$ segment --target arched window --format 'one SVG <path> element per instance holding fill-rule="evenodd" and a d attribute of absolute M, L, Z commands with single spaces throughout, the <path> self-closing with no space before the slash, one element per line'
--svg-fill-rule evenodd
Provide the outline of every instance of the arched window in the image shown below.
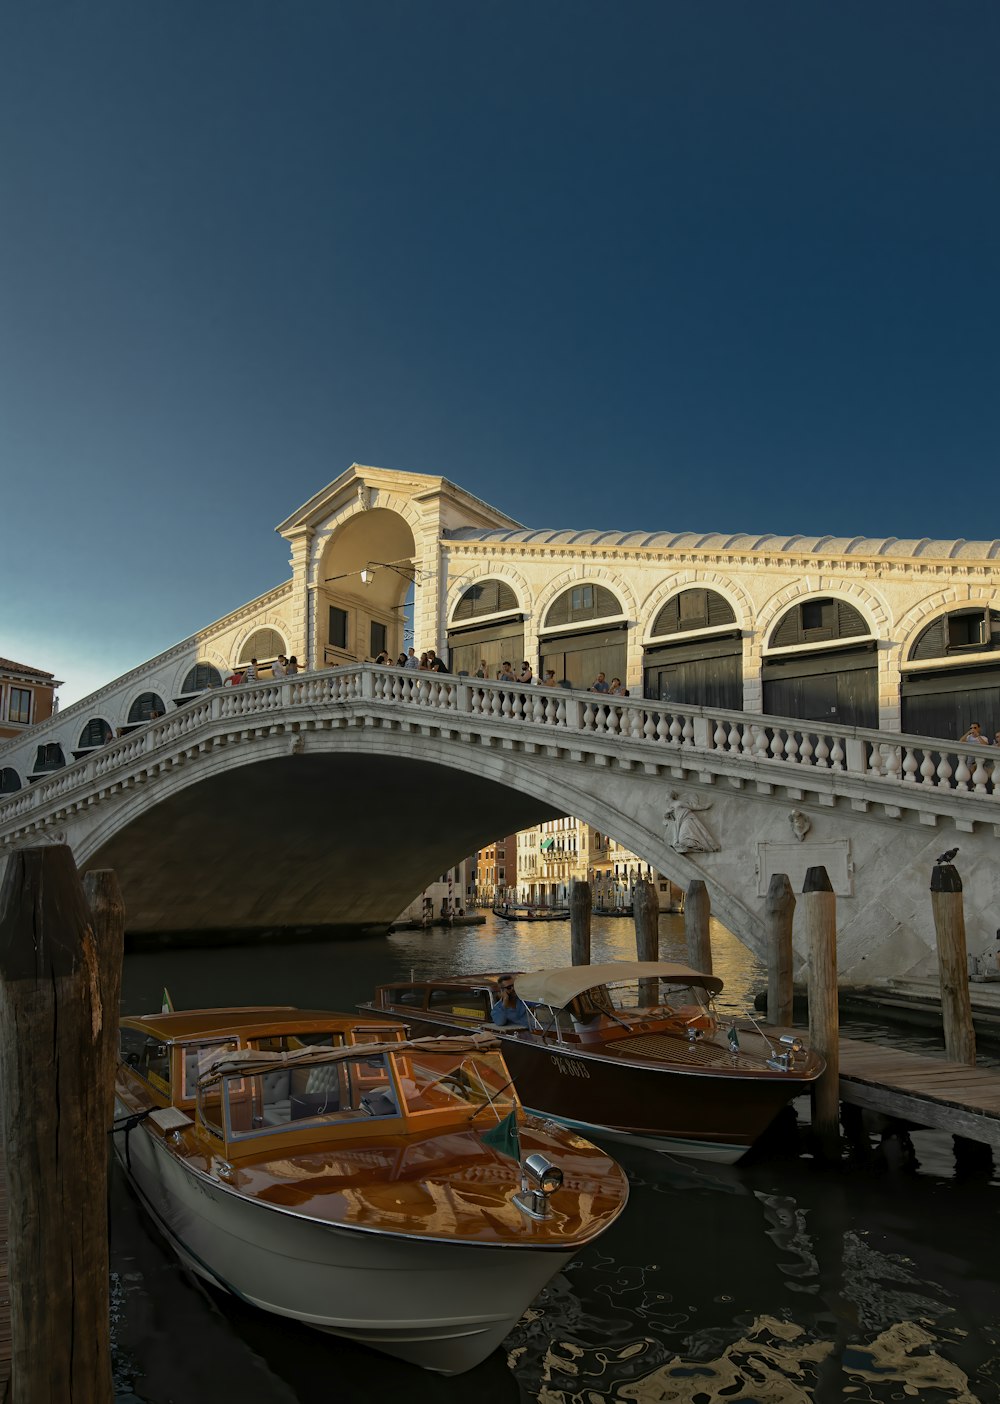
<path fill-rule="evenodd" d="M 82 731 L 78 745 L 78 750 L 82 751 L 103 746 L 112 738 L 112 729 L 105 719 L 97 717 L 90 720 Z"/>
<path fill-rule="evenodd" d="M 768 648 L 776 649 L 811 643 L 819 643 L 870 634 L 871 630 L 867 622 L 858 610 L 847 602 L 833 598 L 805 600 L 792 606 L 780 619 L 772 632 Z"/>
<path fill-rule="evenodd" d="M 488 580 L 471 586 L 465 590 L 454 610 L 447 638 L 450 667 L 454 673 L 475 675 L 484 663 L 487 677 L 496 678 L 503 661 L 511 661 L 517 671 L 524 657 L 524 638 L 523 617 L 516 594 L 510 586 L 500 580 Z"/>
<path fill-rule="evenodd" d="M 0 768 L 0 795 L 8 795 L 18 792 L 22 787 L 20 777 L 17 771 L 9 767 Z"/>
<path fill-rule="evenodd" d="M 473 585 L 464 591 L 455 608 L 452 618 L 454 622 L 469 620 L 485 615 L 514 612 L 519 609 L 518 599 L 513 589 L 507 584 L 498 580 L 489 580 Z"/>
<path fill-rule="evenodd" d="M 992 739 L 1000 729 L 1000 658 L 979 655 L 996 655 L 1000 647 L 1000 611 L 978 606 L 954 610 L 934 620 L 922 630 L 909 650 L 901 681 L 902 729 L 907 733 L 953 739 L 965 734 L 971 722 L 979 722 L 983 734 Z"/>
<path fill-rule="evenodd" d="M 731 605 L 720 593 L 706 589 L 694 588 L 684 590 L 667 601 L 657 614 L 651 629 L 651 636 L 655 638 L 736 623 L 736 616 Z"/>
<path fill-rule="evenodd" d="M 592 582 L 573 585 L 561 593 L 552 603 L 547 611 L 543 627 L 547 629 L 575 623 L 582 623 L 621 615 L 623 611 L 621 603 L 612 591 L 601 585 Z"/>
<path fill-rule="evenodd" d="M 200 692 L 210 688 L 222 686 L 222 680 L 220 672 L 214 666 L 204 663 L 199 663 L 190 670 L 185 678 L 181 691 L 185 694 Z"/>
<path fill-rule="evenodd" d="M 540 671 L 554 670 L 556 681 L 577 688 L 589 688 L 602 671 L 608 681 L 615 676 L 625 678 L 627 650 L 627 623 L 621 619 L 623 608 L 617 596 L 604 586 L 589 582 L 570 586 L 553 601 L 546 613 L 543 632 L 540 641 Z M 567 630 L 566 625 L 578 625 L 577 630 Z M 610 619 L 616 622 L 601 623 Z"/>
<path fill-rule="evenodd" d="M 717 592 L 700 588 L 685 589 L 669 599 L 658 612 L 651 628 L 653 642 L 643 647 L 644 696 L 681 704 L 739 710 L 743 706 L 742 642 L 733 607 Z M 707 630 L 713 630 L 707 638 L 697 636 Z"/>
<path fill-rule="evenodd" d="M 861 613 L 851 604 L 835 598 L 807 599 L 797 602 L 784 613 L 772 631 L 762 668 L 763 711 L 770 715 L 873 728 L 878 727 L 878 693 L 876 643 L 871 641 L 846 646 L 839 641 L 871 635 L 871 628 Z M 771 657 L 772 651 L 799 648 L 798 652 L 785 656 Z"/>
<path fill-rule="evenodd" d="M 66 763 L 62 747 L 57 743 L 48 743 L 37 746 L 34 774 L 39 775 L 51 772 L 64 767 Z"/>
<path fill-rule="evenodd" d="M 275 629 L 266 628 L 256 630 L 246 642 L 240 652 L 238 662 L 242 664 L 249 663 L 253 657 L 262 662 L 268 662 L 287 652 L 285 641 Z"/>
<path fill-rule="evenodd" d="M 907 656 L 912 661 L 960 657 L 969 653 L 989 651 L 1000 647 L 1000 611 L 980 607 L 952 611 L 935 620 L 920 633 Z"/>
<path fill-rule="evenodd" d="M 164 702 L 159 695 L 153 692 L 144 692 L 132 704 L 129 711 L 127 720 L 129 725 L 139 725 L 161 716 L 165 715 L 166 710 Z"/>

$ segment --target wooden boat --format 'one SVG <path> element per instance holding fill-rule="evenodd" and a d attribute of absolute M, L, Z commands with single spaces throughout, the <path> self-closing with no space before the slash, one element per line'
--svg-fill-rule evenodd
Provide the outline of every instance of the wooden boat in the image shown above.
<path fill-rule="evenodd" d="M 783 1107 L 823 1071 L 824 1061 L 791 1036 L 767 1037 L 751 1018 L 724 1025 L 714 1010 L 713 999 L 723 985 L 719 979 L 668 962 L 614 962 L 521 974 L 516 977 L 517 992 L 531 1007 L 530 1028 L 499 1028 L 506 1060 L 525 1106 L 584 1132 L 723 1163 L 738 1161 Z M 404 1019 L 417 1034 L 482 1027 L 498 997 L 496 974 L 381 985 L 367 1011 Z"/>
<path fill-rule="evenodd" d="M 506 903 L 492 908 L 494 914 L 506 920 L 521 922 L 526 921 L 565 921 L 569 919 L 569 909 L 565 907 L 555 907 L 535 906 L 528 904 Z"/>
<path fill-rule="evenodd" d="M 198 1275 L 259 1307 L 366 1344 L 448 1375 L 471 1368 L 493 1351 L 548 1280 L 579 1250 L 614 1222 L 628 1198 L 626 1177 L 606 1153 L 554 1125 L 543 1126 L 521 1112 L 495 1037 L 467 1036 L 413 1042 L 398 1022 L 276 1007 L 175 1012 L 123 1019 L 116 1091 L 115 1152 L 139 1196 L 184 1262 Z M 497 1146 L 515 1126 L 516 1159 Z"/>

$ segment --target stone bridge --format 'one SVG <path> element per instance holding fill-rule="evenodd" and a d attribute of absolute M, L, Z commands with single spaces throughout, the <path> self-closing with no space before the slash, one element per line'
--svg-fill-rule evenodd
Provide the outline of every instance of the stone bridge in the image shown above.
<path fill-rule="evenodd" d="M 972 952 L 992 949 L 1000 918 L 1000 882 L 996 862 L 1000 807 L 986 748 L 947 749 L 944 742 L 861 728 L 826 728 L 813 722 L 631 698 L 608 699 L 564 688 L 521 687 L 371 665 L 341 667 L 260 684 L 213 688 L 0 802 L 0 846 L 66 841 L 81 868 L 112 866 L 119 872 L 133 932 L 325 925 L 383 928 L 424 884 L 493 837 L 569 812 L 622 842 L 679 884 L 703 877 L 720 920 L 761 953 L 763 899 L 772 872 L 787 871 L 798 889 L 807 866 L 825 863 L 839 896 L 841 978 L 846 982 L 931 973 L 936 969 L 927 882 L 936 855 L 958 845 Z"/>

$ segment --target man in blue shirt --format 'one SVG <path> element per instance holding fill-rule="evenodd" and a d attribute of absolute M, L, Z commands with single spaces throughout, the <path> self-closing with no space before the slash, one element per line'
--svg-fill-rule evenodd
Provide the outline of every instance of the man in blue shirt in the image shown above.
<path fill-rule="evenodd" d="M 499 977 L 498 984 L 500 996 L 492 1008 L 491 1015 L 494 1024 L 501 1027 L 508 1026 L 520 1027 L 526 1029 L 530 1027 L 530 1014 L 527 1006 L 516 993 L 513 976 L 508 973 Z"/>

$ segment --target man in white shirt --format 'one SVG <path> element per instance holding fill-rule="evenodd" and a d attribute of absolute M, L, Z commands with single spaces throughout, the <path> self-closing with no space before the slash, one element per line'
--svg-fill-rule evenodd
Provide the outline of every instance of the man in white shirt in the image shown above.
<path fill-rule="evenodd" d="M 414 647 L 408 648 L 408 655 L 406 660 L 405 667 L 409 669 L 418 669 L 420 665 L 420 660 L 416 653 Z"/>

